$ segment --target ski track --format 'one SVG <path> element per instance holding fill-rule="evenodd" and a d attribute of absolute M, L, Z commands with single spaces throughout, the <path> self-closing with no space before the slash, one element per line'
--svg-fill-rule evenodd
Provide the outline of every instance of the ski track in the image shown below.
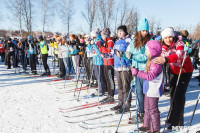
<path fill-rule="evenodd" d="M 73 93 L 65 93 L 76 87 L 72 85 L 75 82 L 71 80 L 66 80 L 66 87 L 64 88 L 65 80 L 51 82 L 59 78 L 55 77 L 31 77 L 19 76 L 19 74 L 14 74 L 15 69 L 7 70 L 3 63 L 0 63 L 0 133 L 70 133 L 74 132 L 79 133 L 114 133 L 117 127 L 101 127 L 104 125 L 106 126 L 118 124 L 118 121 L 121 115 L 117 115 L 112 111 L 108 109 L 112 107 L 117 104 L 109 104 L 91 108 L 64 113 L 60 112 L 60 108 L 68 108 L 81 105 L 86 104 L 86 102 L 91 103 L 99 101 L 97 97 L 94 98 L 84 99 L 83 96 L 88 94 L 88 90 L 81 91 L 80 96 L 80 101 L 77 101 L 77 92 L 75 98 Z M 186 104 L 184 118 L 185 116 L 185 126 L 189 125 L 189 123 L 200 89 L 197 79 L 191 79 L 186 96 Z M 163 125 L 166 119 L 169 107 L 169 98 L 165 96 L 161 96 L 159 103 L 159 109 L 161 113 L 161 124 Z M 196 130 L 200 130 L 200 109 L 199 105 L 198 105 L 193 121 L 192 126 L 196 128 Z M 130 126 L 123 126 L 119 127 L 119 132 L 127 133 L 132 131 L 136 129 L 136 125 L 130 124 Z M 100 119 L 86 121 L 85 124 L 82 122 L 72 124 L 67 122 L 68 121 L 74 122 L 92 118 L 108 114 L 112 114 L 110 113 L 114 114 Z M 127 124 L 130 113 L 124 115 L 122 120 L 122 124 Z M 192 76 L 197 76 L 198 74 L 197 69 Z M 51 68 L 51 72 L 53 73 L 52 67 L 52 63 L 48 62 Z M 133 108 L 135 108 L 135 100 L 133 100 L 132 103 Z M 81 115 L 80 117 L 65 117 L 65 115 L 70 116 L 76 116 Z M 91 127 L 92 129 L 81 128 L 82 126 L 87 127 Z M 99 112 L 102 110 L 108 110 L 100 113 L 93 113 L 95 112 Z M 91 89 L 90 94 L 95 91 L 95 89 Z M 197 131 L 193 130 L 188 133 L 194 133 Z M 84 115 L 90 113 L 90 112 L 94 114 L 83 116 Z M 115 100 L 117 100 L 118 95 L 115 95 Z M 132 115 L 134 115 L 136 111 L 132 111 Z M 80 87 L 80 81 L 77 87 Z M 100 128 L 92 128 L 100 126 Z M 142 124 L 138 125 L 142 127 Z M 99 98 L 101 101 L 102 97 Z M 184 131 L 179 131 L 181 133 Z"/>

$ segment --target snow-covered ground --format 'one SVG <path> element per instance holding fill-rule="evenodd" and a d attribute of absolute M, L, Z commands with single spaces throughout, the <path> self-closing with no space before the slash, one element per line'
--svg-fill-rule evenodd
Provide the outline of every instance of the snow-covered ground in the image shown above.
<path fill-rule="evenodd" d="M 3 63 L 0 63 L 0 133 L 73 133 L 114 133 L 119 120 L 121 115 L 117 115 L 109 109 L 114 106 L 115 104 L 100 105 L 99 108 L 97 107 L 88 108 L 80 110 L 73 111 L 67 110 L 62 110 L 64 109 L 88 103 L 98 102 L 98 98 L 84 99 L 83 95 L 84 96 L 88 94 L 88 91 L 84 90 L 80 92 L 80 101 L 77 101 L 77 93 L 70 91 L 76 87 L 73 85 L 74 81 L 70 80 L 66 80 L 66 86 L 64 89 L 64 81 L 54 81 L 58 77 L 29 77 L 22 74 L 15 74 L 15 69 L 7 70 Z M 185 126 L 188 126 L 200 90 L 197 79 L 192 78 L 189 85 L 186 96 L 185 114 L 184 115 L 185 122 Z M 159 103 L 159 109 L 161 113 L 161 123 L 163 126 L 166 119 L 169 108 L 169 97 L 161 96 Z M 124 114 L 121 124 L 125 126 L 120 126 L 118 131 L 126 133 L 130 132 L 136 129 L 136 124 L 127 125 L 129 116 L 131 114 Z M 200 107 L 198 106 L 192 123 L 192 127 L 190 133 L 194 133 L 198 130 L 200 130 Z M 132 100 L 132 106 L 131 110 L 135 110 L 135 100 Z M 198 75 L 198 71 L 196 69 L 193 74 L 193 77 Z M 94 92 L 95 90 L 91 88 L 90 93 Z M 136 111 L 132 111 L 132 115 L 134 115 Z M 117 95 L 115 95 L 115 99 L 117 102 Z M 50 66 L 53 64 L 49 61 Z M 103 118 L 95 118 L 101 116 Z M 182 130 L 181 133 L 187 130 Z M 52 68 L 50 72 L 53 72 Z M 93 113 L 90 116 L 89 113 Z M 101 101 L 102 97 L 99 98 Z M 94 118 L 93 120 L 90 119 Z"/>

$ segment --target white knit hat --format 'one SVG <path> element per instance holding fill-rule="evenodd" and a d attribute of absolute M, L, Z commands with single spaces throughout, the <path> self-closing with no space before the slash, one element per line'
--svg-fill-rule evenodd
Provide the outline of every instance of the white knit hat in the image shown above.
<path fill-rule="evenodd" d="M 163 39 L 166 37 L 172 36 L 172 37 L 176 36 L 174 34 L 174 30 L 171 28 L 166 28 L 162 31 L 161 35 Z"/>
<path fill-rule="evenodd" d="M 101 29 L 97 28 L 95 29 L 90 33 L 91 37 L 96 37 L 100 35 L 100 30 Z"/>

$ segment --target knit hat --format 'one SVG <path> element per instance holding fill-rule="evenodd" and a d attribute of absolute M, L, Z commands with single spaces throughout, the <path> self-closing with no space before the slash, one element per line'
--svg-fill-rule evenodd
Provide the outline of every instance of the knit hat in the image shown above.
<path fill-rule="evenodd" d="M 29 41 L 30 40 L 33 40 L 33 36 L 28 36 Z"/>
<path fill-rule="evenodd" d="M 182 30 L 182 34 L 181 32 L 182 36 L 187 37 L 189 34 L 190 33 L 186 30 Z"/>
<path fill-rule="evenodd" d="M 148 48 L 151 55 L 151 57 L 152 59 L 161 55 L 162 49 L 162 47 L 160 43 L 156 40 L 150 40 L 152 41 L 148 41 L 147 44 L 147 48 Z"/>
<path fill-rule="evenodd" d="M 100 30 L 101 29 L 98 28 L 94 29 L 91 33 L 91 37 L 96 37 L 100 35 Z"/>
<path fill-rule="evenodd" d="M 170 36 L 174 37 L 175 36 L 174 31 L 172 28 L 165 28 L 162 32 L 161 34 L 162 38 L 163 39 Z"/>
<path fill-rule="evenodd" d="M 109 28 L 104 28 L 101 33 L 102 36 L 107 38 L 111 36 L 110 35 L 111 33 Z"/>
<path fill-rule="evenodd" d="M 90 38 L 90 34 L 86 34 L 85 36 L 86 38 Z"/>
<path fill-rule="evenodd" d="M 43 36 L 41 35 L 40 35 L 36 38 L 42 40 L 43 40 Z"/>
<path fill-rule="evenodd" d="M 138 28 L 138 32 L 144 30 L 150 31 L 149 30 L 149 26 L 148 21 L 145 17 L 143 20 L 142 18 L 139 22 Z"/>
<path fill-rule="evenodd" d="M 12 41 L 12 39 L 10 38 L 8 38 L 8 41 Z"/>
<path fill-rule="evenodd" d="M 85 40 L 81 38 L 80 41 L 80 43 L 85 43 Z"/>
<path fill-rule="evenodd" d="M 126 34 L 127 35 L 128 35 L 127 28 L 125 25 L 122 25 L 118 27 L 117 30 L 123 30 Z"/>

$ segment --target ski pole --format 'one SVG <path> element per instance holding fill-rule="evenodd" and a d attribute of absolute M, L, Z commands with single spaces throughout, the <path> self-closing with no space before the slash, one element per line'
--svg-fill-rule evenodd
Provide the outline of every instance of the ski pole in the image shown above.
<path fill-rule="evenodd" d="M 79 97 L 81 92 L 83 82 L 85 78 L 85 72 L 84 72 L 83 79 L 81 83 L 80 92 L 79 90 L 77 101 L 79 101 Z M 86 58 L 85 54 L 86 56 L 86 50 L 84 54 L 84 59 L 82 61 L 85 69 L 83 70 L 85 71 L 86 70 L 86 66 L 84 62 L 85 57 Z M 88 63 L 88 59 L 86 62 Z"/>
<path fill-rule="evenodd" d="M 130 95 L 131 95 L 132 89 L 132 87 L 129 91 L 128 97 L 127 98 L 125 102 L 124 108 L 123 109 L 122 114 L 119 121 L 117 128 L 115 132 L 116 133 L 118 133 L 118 129 L 122 119 L 126 106 L 128 100 Z"/>
<path fill-rule="evenodd" d="M 74 95 L 75 97 L 75 93 L 79 91 L 77 91 L 78 85 L 78 81 L 80 77 L 81 70 L 80 69 L 78 73 L 78 69 L 79 65 L 78 67 L 78 61 L 77 56 L 75 56 L 76 70 L 76 87 L 75 88 Z"/>
<path fill-rule="evenodd" d="M 98 108 L 100 108 L 99 105 L 99 95 L 100 91 L 99 93 L 100 89 L 100 71 L 101 73 L 100 68 L 100 54 L 99 56 L 99 74 L 98 87 Z M 103 86 L 101 86 L 102 88 L 103 89 Z M 104 90 L 102 90 L 102 91 L 103 91 Z"/>
<path fill-rule="evenodd" d="M 196 103 L 192 116 L 188 127 L 190 127 L 192 123 L 195 112 L 199 102 L 200 97 L 200 93 L 199 92 L 198 98 L 196 102 Z M 186 133 L 190 132 L 189 131 L 187 127 L 187 132 Z"/>
<path fill-rule="evenodd" d="M 135 101 L 136 101 L 136 107 L 137 109 L 136 109 L 136 118 L 137 118 L 137 131 L 139 133 L 139 122 L 138 122 L 138 108 L 140 108 L 138 107 L 139 99 L 138 99 L 138 93 L 137 93 L 137 89 L 136 89 L 136 81 L 135 81 L 135 93 L 137 94 L 135 96 L 136 96 L 136 100 Z M 138 100 L 138 103 L 137 103 Z M 136 80 L 136 79 L 135 79 Z"/>

